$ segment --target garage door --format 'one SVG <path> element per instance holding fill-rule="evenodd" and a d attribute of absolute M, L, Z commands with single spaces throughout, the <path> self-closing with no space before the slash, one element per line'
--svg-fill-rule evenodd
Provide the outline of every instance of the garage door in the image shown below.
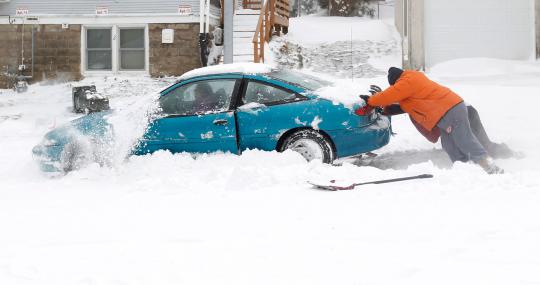
<path fill-rule="evenodd" d="M 441 62 L 458 58 L 473 57 L 488 57 L 506 59 L 529 59 L 534 57 L 535 48 L 534 15 L 534 0 L 451 0 L 430 0 L 425 2 L 425 47 L 426 67 L 430 67 Z"/>

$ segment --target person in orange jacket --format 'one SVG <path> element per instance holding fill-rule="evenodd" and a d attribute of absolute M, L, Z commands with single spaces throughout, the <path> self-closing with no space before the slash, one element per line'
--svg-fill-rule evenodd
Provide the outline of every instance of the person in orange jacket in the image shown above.
<path fill-rule="evenodd" d="M 466 162 L 471 161 L 478 164 L 489 174 L 505 172 L 493 163 L 486 149 L 475 135 L 471 127 L 468 110 L 462 98 L 448 88 L 428 79 L 422 72 L 410 70 L 404 71 L 395 67 L 391 67 L 388 72 L 388 80 L 390 87 L 385 90 L 375 89 L 372 96 L 361 95 L 368 105 L 376 107 L 386 107 L 386 111 L 398 108 L 409 115 L 418 130 L 432 142 L 436 142 L 440 136 L 443 148 L 453 162 L 458 161 Z"/>

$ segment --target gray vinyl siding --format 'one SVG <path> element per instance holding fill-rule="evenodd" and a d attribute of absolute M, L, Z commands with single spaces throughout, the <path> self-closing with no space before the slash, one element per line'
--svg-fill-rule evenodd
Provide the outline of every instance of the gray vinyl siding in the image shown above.
<path fill-rule="evenodd" d="M 51 14 L 58 15 L 95 15 L 96 6 L 103 6 L 108 8 L 108 13 L 112 15 L 139 14 L 177 14 L 179 5 L 191 5 L 192 11 L 194 15 L 199 15 L 199 10 L 200 6 L 199 0 L 109 0 L 92 1 L 84 0 L 19 0 L 13 0 L 7 3 L 0 3 L 0 15 L 15 15 L 17 7 L 23 7 L 29 10 L 29 15 Z M 211 14 L 218 16 L 221 9 L 211 6 Z"/>

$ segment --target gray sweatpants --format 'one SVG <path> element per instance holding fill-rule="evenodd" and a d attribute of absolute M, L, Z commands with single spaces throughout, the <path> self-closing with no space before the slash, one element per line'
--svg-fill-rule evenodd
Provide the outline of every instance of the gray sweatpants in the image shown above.
<path fill-rule="evenodd" d="M 487 156 L 487 152 L 472 131 L 468 116 L 466 105 L 462 102 L 449 110 L 441 119 L 437 124 L 437 126 L 440 130 L 441 134 L 441 140 L 442 146 L 453 162 L 460 161 L 466 162 L 472 160 L 473 162 L 477 162 Z"/>

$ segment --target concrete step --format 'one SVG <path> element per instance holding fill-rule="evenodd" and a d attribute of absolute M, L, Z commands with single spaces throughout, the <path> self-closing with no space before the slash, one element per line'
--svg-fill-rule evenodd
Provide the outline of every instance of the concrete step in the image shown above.
<path fill-rule="evenodd" d="M 238 55 L 253 55 L 254 53 L 254 51 L 252 47 L 250 48 L 234 48 L 233 53 L 233 54 Z"/>
<path fill-rule="evenodd" d="M 254 23 L 240 24 L 234 24 L 233 26 L 233 30 L 255 30 L 258 23 L 256 22 L 252 22 Z"/>
<path fill-rule="evenodd" d="M 233 22 L 233 27 L 238 26 L 248 26 L 255 27 L 258 23 L 258 19 L 256 19 L 251 21 L 243 21 Z"/>
<path fill-rule="evenodd" d="M 233 20 L 242 20 L 244 19 L 249 20 L 257 18 L 257 19 L 261 16 L 258 14 L 235 14 Z"/>
<path fill-rule="evenodd" d="M 253 62 L 253 55 L 234 55 L 233 58 L 233 62 Z"/>
<path fill-rule="evenodd" d="M 254 34 L 255 33 L 239 33 L 235 35 L 233 33 L 233 39 L 237 39 L 241 40 L 248 39 L 252 39 Z"/>
<path fill-rule="evenodd" d="M 258 21 L 259 17 L 258 15 L 248 15 L 250 16 L 244 15 L 235 15 L 233 19 L 233 23 L 251 22 L 255 22 Z"/>
<path fill-rule="evenodd" d="M 235 11 L 236 16 L 237 15 L 260 15 L 260 10 L 254 9 L 239 9 Z"/>
<path fill-rule="evenodd" d="M 233 21 L 233 52 L 234 62 L 253 62 L 253 46 L 252 41 L 256 28 L 259 19 L 260 11 L 258 10 L 243 9 L 241 10 L 237 10 Z"/>
<path fill-rule="evenodd" d="M 251 43 L 252 41 L 252 37 L 245 37 L 241 38 L 233 38 L 233 43 Z"/>
<path fill-rule="evenodd" d="M 253 37 L 255 31 L 235 31 L 237 32 L 233 32 L 233 38 L 238 38 Z"/>

